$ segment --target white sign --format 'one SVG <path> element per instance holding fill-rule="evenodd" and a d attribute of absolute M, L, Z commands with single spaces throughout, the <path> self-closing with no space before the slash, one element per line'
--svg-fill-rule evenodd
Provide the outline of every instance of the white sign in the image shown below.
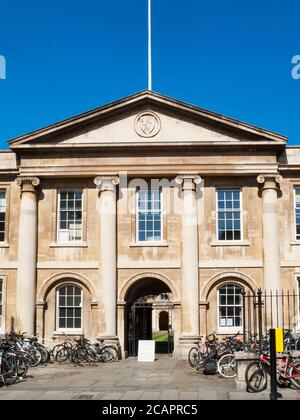
<path fill-rule="evenodd" d="M 141 362 L 154 362 L 155 360 L 155 341 L 153 340 L 139 340 L 138 343 L 138 361 Z"/>

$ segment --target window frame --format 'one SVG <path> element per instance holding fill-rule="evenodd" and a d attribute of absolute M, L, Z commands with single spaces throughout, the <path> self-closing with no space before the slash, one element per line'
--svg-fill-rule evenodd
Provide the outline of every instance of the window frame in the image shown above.
<path fill-rule="evenodd" d="M 6 303 L 6 298 L 5 300 L 6 294 L 6 277 L 4 276 L 0 276 L 0 282 L 2 285 L 2 300 L 1 304 L 2 308 L 2 320 L 0 326 L 0 334 L 3 334 L 5 331 L 5 325 Z"/>
<path fill-rule="evenodd" d="M 296 189 L 299 189 L 300 192 L 300 185 L 293 185 L 293 211 L 294 217 L 293 215 L 294 223 L 294 230 L 293 228 L 294 233 L 293 236 L 295 241 L 299 242 L 300 244 L 300 237 L 298 240 L 297 235 L 297 223 L 296 218 L 297 220 L 296 213 L 296 203 L 297 205 L 296 196 Z"/>
<path fill-rule="evenodd" d="M 147 189 L 137 188 L 135 194 L 136 194 L 135 203 L 136 209 L 135 216 L 136 214 L 135 232 L 136 230 L 135 237 L 135 243 L 136 243 L 140 245 L 155 244 L 159 244 L 163 243 L 164 239 L 164 230 L 163 225 L 164 221 L 163 214 L 163 189 L 164 188 L 160 187 L 157 189 L 150 189 L 152 188 Z M 159 191 L 160 210 L 156 213 L 161 215 L 160 216 L 160 239 L 158 240 L 153 240 L 151 241 L 147 240 L 143 241 L 139 239 L 139 217 L 140 213 L 139 208 L 139 193 L 142 191 Z M 143 213 L 146 214 L 146 212 Z"/>
<path fill-rule="evenodd" d="M 2 244 L 6 242 L 7 226 L 7 190 L 5 188 L 1 188 L 0 186 L 0 193 L 3 192 L 4 192 L 5 198 L 5 211 L 0 213 L 4 213 L 4 228 L 3 232 L 4 236 L 3 240 L 0 240 L 1 245 Z"/>
<path fill-rule="evenodd" d="M 9 246 L 9 235 L 10 229 L 9 225 L 10 219 L 10 190 L 11 186 L 10 183 L 0 183 L 0 190 L 5 192 L 6 205 L 5 218 L 5 224 L 4 241 L 0 241 L 0 248 L 8 248 Z"/>
<path fill-rule="evenodd" d="M 298 314 L 296 328 L 296 332 L 300 333 L 300 275 L 296 275 L 296 279 L 297 293 L 297 312 Z"/>
<path fill-rule="evenodd" d="M 69 283 L 64 283 L 56 287 L 55 292 L 56 305 L 55 318 L 55 331 L 60 332 L 78 333 L 82 333 L 83 329 L 84 316 L 83 312 L 84 304 L 83 297 L 84 297 L 83 293 L 83 289 L 81 285 L 75 284 L 77 283 L 67 282 Z M 59 301 L 59 291 L 63 288 L 68 286 L 70 286 L 79 288 L 81 292 L 81 327 L 79 328 L 70 328 L 72 327 L 60 328 L 59 325 L 59 308 L 60 310 Z M 77 308 L 74 306 L 70 307 L 73 308 Z"/>
<path fill-rule="evenodd" d="M 244 241 L 244 229 L 243 208 L 243 191 L 242 187 L 216 187 L 215 191 L 216 209 L 216 242 L 219 243 L 236 243 Z M 240 215 L 240 239 L 219 239 L 219 220 L 218 213 L 219 215 L 218 198 L 218 191 L 221 190 L 238 190 L 239 192 L 240 209 L 239 207 Z M 226 213 L 226 208 L 225 211 Z"/>
<path fill-rule="evenodd" d="M 84 240 L 84 189 L 77 188 L 71 189 L 73 188 L 61 188 L 57 190 L 57 199 L 56 228 L 56 243 L 59 244 L 79 244 L 83 242 Z M 61 199 L 61 192 L 80 192 L 82 193 L 81 200 L 81 208 L 82 218 L 81 222 L 82 226 L 81 231 L 81 239 L 69 240 L 60 240 L 59 236 L 60 228 L 60 215 L 61 207 L 60 209 Z"/>
<path fill-rule="evenodd" d="M 226 305 L 220 305 L 220 290 L 222 287 L 229 286 L 235 286 L 240 288 L 241 290 L 241 294 L 244 290 L 244 288 L 241 284 L 230 281 L 229 281 L 218 286 L 217 291 L 217 306 L 216 304 L 217 310 L 217 329 L 218 333 L 225 334 L 235 334 L 239 332 L 243 333 L 242 332 L 243 328 L 243 302 L 239 305 L 227 305 L 225 306 L 240 307 L 241 309 L 241 325 L 239 326 L 227 327 L 229 326 L 221 326 L 220 323 L 220 317 L 219 310 L 220 306 L 224 306 Z"/>

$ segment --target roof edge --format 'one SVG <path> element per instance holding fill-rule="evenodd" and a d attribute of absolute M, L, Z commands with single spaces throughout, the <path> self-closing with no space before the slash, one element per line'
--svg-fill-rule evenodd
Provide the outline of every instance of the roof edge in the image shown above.
<path fill-rule="evenodd" d="M 95 119 L 99 115 L 104 115 L 114 110 L 123 109 L 126 105 L 130 105 L 146 99 L 156 101 L 158 103 L 175 107 L 180 111 L 188 112 L 216 123 L 224 125 L 233 129 L 240 130 L 266 138 L 273 141 L 282 142 L 286 143 L 288 139 L 287 137 L 278 133 L 255 126 L 199 107 L 158 93 L 147 90 L 143 90 L 136 93 L 85 112 L 49 125 L 29 133 L 17 137 L 9 141 L 8 144 L 11 148 L 18 146 L 28 141 L 35 140 L 46 135 L 50 135 L 60 130 L 66 129 L 84 122 Z"/>

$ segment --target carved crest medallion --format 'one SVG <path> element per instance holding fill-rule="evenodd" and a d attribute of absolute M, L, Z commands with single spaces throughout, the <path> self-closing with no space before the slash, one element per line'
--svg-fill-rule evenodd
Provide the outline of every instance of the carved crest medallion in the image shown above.
<path fill-rule="evenodd" d="M 143 137 L 153 137 L 159 133 L 161 127 L 161 123 L 159 117 L 155 113 L 151 112 L 145 112 L 143 113 L 138 115 L 135 121 L 135 129 L 138 135 L 142 136 Z"/>

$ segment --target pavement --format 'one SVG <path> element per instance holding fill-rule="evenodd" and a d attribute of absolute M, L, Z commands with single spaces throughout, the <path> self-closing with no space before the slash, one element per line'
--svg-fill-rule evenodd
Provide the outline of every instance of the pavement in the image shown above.
<path fill-rule="evenodd" d="M 192 369 L 187 362 L 165 355 L 158 355 L 156 362 L 139 362 L 133 357 L 110 364 L 102 364 L 86 367 L 69 364 L 59 364 L 55 363 L 30 369 L 26 378 L 22 381 L 8 387 L 4 386 L 0 387 L 0 400 L 133 400 L 229 400 L 269 400 L 269 391 L 255 394 L 235 390 L 235 381 L 223 378 L 218 375 L 206 376 Z M 284 399 L 300 399 L 300 391 L 289 389 L 280 389 Z"/>

